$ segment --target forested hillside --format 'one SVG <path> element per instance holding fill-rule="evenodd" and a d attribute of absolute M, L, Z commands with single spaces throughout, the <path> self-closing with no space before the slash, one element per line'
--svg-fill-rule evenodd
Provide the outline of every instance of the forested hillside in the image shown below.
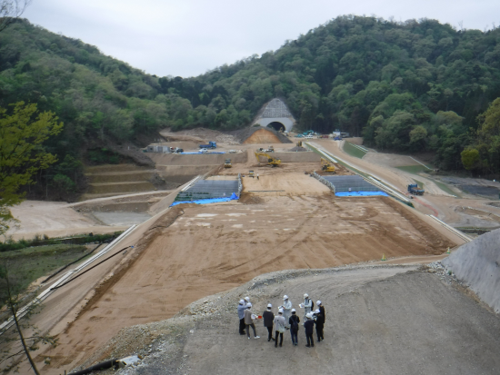
<path fill-rule="evenodd" d="M 227 130 L 246 126 L 265 102 L 275 97 L 284 98 L 297 119 L 299 128 L 327 132 L 337 129 L 364 136 L 367 144 L 385 150 L 402 152 L 431 151 L 436 154 L 436 163 L 443 169 L 464 169 L 460 153 L 469 149 L 468 168 L 486 173 L 499 173 L 500 159 L 490 138 L 483 134 L 498 134 L 498 124 L 487 132 L 480 130 L 485 117 L 480 117 L 500 94 L 500 29 L 484 32 L 476 30 L 458 30 L 431 20 L 410 21 L 399 23 L 368 17 L 345 16 L 337 18 L 283 45 L 280 49 L 216 68 L 201 76 L 189 78 L 151 76 L 120 61 L 103 55 L 94 47 L 80 41 L 49 32 L 24 20 L 13 23 L 0 34 L 0 107 L 20 101 L 37 103 L 40 110 L 52 110 L 64 124 L 64 131 L 46 146 L 59 156 L 60 163 L 47 172 L 44 181 L 49 184 L 52 175 L 63 174 L 74 180 L 72 173 L 90 149 L 102 147 L 111 140 L 118 142 L 133 140 L 140 134 L 152 134 L 164 127 L 179 129 L 199 126 Z"/>

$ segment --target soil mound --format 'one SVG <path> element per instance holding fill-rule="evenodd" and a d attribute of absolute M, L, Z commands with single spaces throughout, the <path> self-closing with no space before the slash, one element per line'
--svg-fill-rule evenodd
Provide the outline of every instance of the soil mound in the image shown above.
<path fill-rule="evenodd" d="M 458 279 L 467 283 L 472 290 L 476 293 L 481 300 L 487 304 L 498 313 L 500 312 L 500 273 L 500 251 L 498 247 L 500 240 L 500 229 L 499 229 L 480 236 L 473 241 L 462 246 L 455 252 L 441 262 L 450 271 L 454 272 Z"/>
<path fill-rule="evenodd" d="M 292 143 L 286 136 L 275 130 L 271 128 L 255 127 L 250 127 L 233 132 L 232 135 L 237 139 L 243 144 L 247 144 L 286 143 Z"/>
<path fill-rule="evenodd" d="M 291 149 L 290 150 L 290 151 L 297 152 L 302 152 L 307 151 L 307 149 L 303 147 L 296 146 Z"/>

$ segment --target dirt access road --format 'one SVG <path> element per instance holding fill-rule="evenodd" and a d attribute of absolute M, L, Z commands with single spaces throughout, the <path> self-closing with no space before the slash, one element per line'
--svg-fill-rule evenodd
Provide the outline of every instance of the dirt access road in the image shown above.
<path fill-rule="evenodd" d="M 256 374 L 377 374 L 400 375 L 441 374 L 446 375 L 497 374 L 500 367 L 500 318 L 460 291 L 457 285 L 444 274 L 431 273 L 424 269 L 385 266 L 381 267 L 356 267 L 308 272 L 288 271 L 263 275 L 238 288 L 203 299 L 191 305 L 175 318 L 161 322 L 124 329 L 111 343 L 114 355 L 119 356 L 140 353 L 147 356 L 139 367 L 120 370 L 119 375 L 154 374 Z M 325 340 L 315 344 L 315 348 L 305 348 L 304 327 L 299 328 L 297 347 L 292 346 L 289 333 L 285 331 L 283 348 L 275 348 L 266 338 L 267 332 L 260 321 L 256 324 L 260 340 L 248 340 L 237 332 L 238 320 L 235 306 L 239 298 L 249 296 L 257 313 L 262 313 L 269 302 L 273 304 L 273 313 L 286 293 L 296 308 L 306 291 L 314 300 L 321 299 L 326 309 Z M 101 351 L 100 355 L 110 353 L 110 349 Z M 297 309 L 302 320 L 302 309 Z"/>
<path fill-rule="evenodd" d="M 356 199 L 352 198 L 335 199 L 332 195 L 263 197 L 248 195 L 239 203 L 204 206 L 177 206 L 169 211 L 170 216 L 182 215 L 169 227 L 159 222 L 151 225 L 156 228 L 157 236 L 145 246 L 141 245 L 144 235 L 136 233 L 119 245 L 133 244 L 142 249 L 135 261 L 122 271 L 115 271 L 116 277 L 102 287 L 79 314 L 77 319 L 59 335 L 60 346 L 39 354 L 40 365 L 44 374 L 58 374 L 64 369 L 68 370 L 76 366 L 124 327 L 169 318 L 190 303 L 206 296 L 236 287 L 261 274 L 278 270 L 320 268 L 380 259 L 383 252 L 388 257 L 418 255 L 436 255 L 444 253 L 447 247 L 456 245 L 440 234 L 396 201 L 386 197 Z M 50 366 L 41 363 L 46 356 L 53 359 Z M 316 180 L 302 176 L 319 184 Z"/>

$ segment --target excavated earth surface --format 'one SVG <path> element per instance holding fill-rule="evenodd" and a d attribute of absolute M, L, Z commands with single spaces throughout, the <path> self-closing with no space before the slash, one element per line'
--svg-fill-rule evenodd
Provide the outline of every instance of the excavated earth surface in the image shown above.
<path fill-rule="evenodd" d="M 188 304 L 200 298 L 236 287 L 261 274 L 279 270 L 329 267 L 378 259 L 385 253 L 386 257 L 441 254 L 455 244 L 428 225 L 399 203 L 387 197 L 334 199 L 331 194 L 324 193 L 313 196 L 295 195 L 271 197 L 249 194 L 242 198 L 242 203 L 205 206 L 182 205 L 168 211 L 168 220 L 162 217 L 150 225 L 155 236 L 135 234 L 120 245 L 134 244 L 136 248 L 133 258 L 122 270 L 114 270 L 115 276 L 102 286 L 78 314 L 77 318 L 59 334 L 60 346 L 39 354 L 38 359 L 52 358 L 51 365 L 43 365 L 43 373 L 54 374 L 77 365 L 124 327 L 161 320 L 171 317 Z M 323 187 L 318 181 L 311 179 L 316 184 Z"/>

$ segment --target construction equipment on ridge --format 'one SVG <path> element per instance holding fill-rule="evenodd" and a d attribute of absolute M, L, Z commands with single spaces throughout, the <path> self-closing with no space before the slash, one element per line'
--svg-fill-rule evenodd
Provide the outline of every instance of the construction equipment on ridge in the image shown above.
<path fill-rule="evenodd" d="M 330 164 L 330 162 L 323 158 L 321 158 L 322 171 L 327 172 L 331 172 L 335 173 L 335 168 L 334 166 Z"/>
<path fill-rule="evenodd" d="M 261 156 L 267 158 L 267 165 L 269 165 L 273 167 L 280 166 L 281 164 L 281 160 L 276 158 L 274 158 L 268 154 L 264 152 L 255 152 L 255 155 L 259 163 L 261 162 L 260 159 Z"/>
<path fill-rule="evenodd" d="M 231 159 L 225 159 L 224 168 L 232 168 L 232 166 Z"/>

